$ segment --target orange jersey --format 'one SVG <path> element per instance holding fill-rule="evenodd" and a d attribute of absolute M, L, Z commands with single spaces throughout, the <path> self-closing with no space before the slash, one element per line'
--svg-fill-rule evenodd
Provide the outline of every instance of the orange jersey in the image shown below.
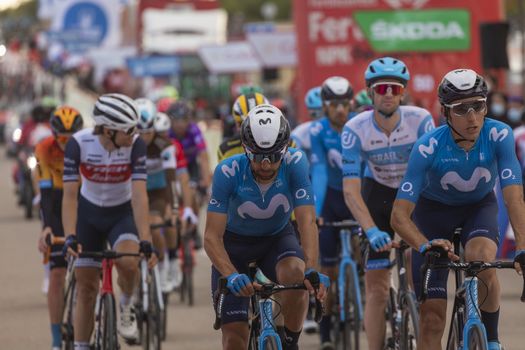
<path fill-rule="evenodd" d="M 64 152 L 57 143 L 54 136 L 49 136 L 37 144 L 35 148 L 35 156 L 38 163 L 37 167 L 38 171 L 39 187 L 42 189 L 46 188 L 55 189 L 63 189 L 63 184 L 64 156 Z"/>

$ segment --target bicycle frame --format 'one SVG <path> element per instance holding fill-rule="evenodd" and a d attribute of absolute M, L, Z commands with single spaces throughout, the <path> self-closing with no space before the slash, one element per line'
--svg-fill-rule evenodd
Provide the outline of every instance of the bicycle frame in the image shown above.
<path fill-rule="evenodd" d="M 463 300 L 467 310 L 467 321 L 464 326 L 462 333 L 463 337 L 463 342 L 461 348 L 463 350 L 468 350 L 469 338 L 469 332 L 472 327 L 476 326 L 482 328 L 483 341 L 488 349 L 488 342 L 485 327 L 480 318 L 480 310 L 478 304 L 478 277 L 466 277 L 463 286 L 458 292 L 463 295 L 458 296 Z"/>
<path fill-rule="evenodd" d="M 259 317 L 261 321 L 261 328 L 259 337 L 258 342 L 259 349 L 265 349 L 266 341 L 272 337 L 276 338 L 278 349 L 282 350 L 281 340 L 278 334 L 275 330 L 275 326 L 273 320 L 273 302 L 268 298 L 262 298 L 258 301 L 259 305 Z"/>
<path fill-rule="evenodd" d="M 353 271 L 354 283 L 356 287 L 356 294 L 358 309 L 359 321 L 363 320 L 363 314 L 360 288 L 358 288 L 359 284 L 357 266 L 356 262 L 352 259 L 351 242 L 352 232 L 348 229 L 341 229 L 339 233 L 340 234 L 341 250 L 341 259 L 339 264 L 338 283 L 338 288 L 339 304 L 344 306 L 345 290 L 341 286 L 345 286 L 345 268 L 349 265 Z M 345 321 L 347 316 L 345 313 L 344 307 L 340 307 L 340 320 Z"/>

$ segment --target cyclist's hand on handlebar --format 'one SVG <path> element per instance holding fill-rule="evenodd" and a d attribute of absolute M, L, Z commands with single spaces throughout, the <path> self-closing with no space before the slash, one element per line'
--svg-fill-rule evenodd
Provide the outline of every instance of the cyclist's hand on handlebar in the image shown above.
<path fill-rule="evenodd" d="M 184 208 L 182 216 L 182 220 L 183 222 L 188 221 L 192 224 L 195 225 L 198 223 L 198 218 L 194 212 L 192 208 L 187 206 L 187 207 Z"/>
<path fill-rule="evenodd" d="M 156 252 L 154 250 L 152 245 L 150 241 L 145 240 L 141 240 L 139 244 L 139 252 L 145 256 L 148 262 L 148 268 L 152 268 L 157 264 L 158 260 Z"/>
<path fill-rule="evenodd" d="M 64 243 L 63 250 L 62 252 L 64 256 L 72 256 L 76 258 L 78 258 L 78 253 L 79 255 L 82 251 L 82 246 L 78 243 L 76 235 L 72 234 L 68 235 Z"/>
<path fill-rule="evenodd" d="M 392 243 L 390 235 L 386 232 L 380 230 L 375 226 L 370 228 L 366 232 L 370 245 L 374 251 L 379 252 L 388 251 L 392 248 Z"/>
<path fill-rule="evenodd" d="M 522 267 L 525 266 L 525 250 L 516 250 L 515 255 L 514 262 L 515 268 L 518 273 L 518 274 L 523 275 L 523 271 Z"/>
<path fill-rule="evenodd" d="M 433 239 L 419 246 L 419 252 L 424 255 L 427 251 L 433 247 L 438 247 L 442 248 L 446 253 L 447 251 L 448 258 L 454 261 L 456 261 L 460 259 L 460 257 L 454 253 L 454 250 L 453 245 L 449 240 L 443 239 Z"/>
<path fill-rule="evenodd" d="M 240 274 L 235 272 L 227 276 L 227 287 L 231 292 L 237 296 L 241 296 L 248 297 L 254 294 L 254 288 L 249 278 L 246 274 Z"/>
<path fill-rule="evenodd" d="M 41 253 L 46 254 L 49 248 L 49 246 L 47 245 L 46 238 L 47 236 L 52 234 L 51 228 L 49 227 L 45 227 L 42 231 L 39 238 L 38 243 L 38 249 Z"/>
<path fill-rule="evenodd" d="M 330 279 L 328 276 L 318 272 L 314 268 L 309 268 L 305 273 L 305 278 L 304 283 L 307 289 L 310 294 L 315 294 L 316 298 L 323 302 L 326 297 L 328 289 L 330 286 Z M 311 283 L 318 280 L 319 287 L 317 291 Z M 313 276 L 317 275 L 317 277 Z"/>

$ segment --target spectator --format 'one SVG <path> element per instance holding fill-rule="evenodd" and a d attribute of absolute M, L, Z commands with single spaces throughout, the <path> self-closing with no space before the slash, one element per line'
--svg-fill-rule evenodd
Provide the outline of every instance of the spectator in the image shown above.
<path fill-rule="evenodd" d="M 520 96 L 511 96 L 508 98 L 507 111 L 507 119 L 505 122 L 513 128 L 515 128 L 521 125 L 522 114 L 524 110 L 524 99 Z"/>
<path fill-rule="evenodd" d="M 506 95 L 502 92 L 495 91 L 491 94 L 488 100 L 489 116 L 495 119 L 507 122 L 506 121 L 507 107 L 507 99 Z"/>

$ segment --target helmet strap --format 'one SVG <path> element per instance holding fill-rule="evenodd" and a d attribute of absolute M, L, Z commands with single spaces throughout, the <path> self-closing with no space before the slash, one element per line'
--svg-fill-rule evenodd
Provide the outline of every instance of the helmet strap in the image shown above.
<path fill-rule="evenodd" d="M 117 131 L 115 130 L 110 130 L 110 140 L 116 149 L 119 149 L 120 147 L 116 142 L 116 137 Z"/>

